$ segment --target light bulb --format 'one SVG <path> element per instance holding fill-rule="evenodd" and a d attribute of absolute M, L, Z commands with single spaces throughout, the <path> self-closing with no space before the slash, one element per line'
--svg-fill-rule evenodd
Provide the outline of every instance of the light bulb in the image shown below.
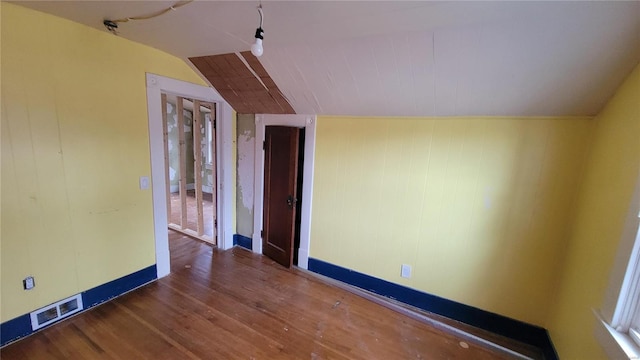
<path fill-rule="evenodd" d="M 263 54 L 263 49 L 262 42 L 263 40 L 259 38 L 257 38 L 256 37 L 255 42 L 251 47 L 251 52 L 254 56 L 259 57 Z"/>
<path fill-rule="evenodd" d="M 262 45 L 264 32 L 262 28 L 263 27 L 260 27 L 256 29 L 255 36 L 255 41 L 253 45 L 251 47 L 251 51 L 254 56 L 259 57 L 263 54 L 263 47 Z"/>

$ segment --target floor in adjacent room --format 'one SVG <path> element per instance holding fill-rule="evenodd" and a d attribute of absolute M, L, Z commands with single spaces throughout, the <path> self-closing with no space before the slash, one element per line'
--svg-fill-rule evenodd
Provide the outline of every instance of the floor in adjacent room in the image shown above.
<path fill-rule="evenodd" d="M 203 243 L 170 231 L 171 272 L 168 276 L 7 346 L 0 351 L 1 359 L 309 359 L 511 359 L 515 357 L 486 348 L 472 342 L 464 342 L 453 334 L 436 329 L 421 321 L 408 317 L 339 288 L 303 271 L 283 268 L 267 258 L 239 248 L 221 252 Z"/>
<path fill-rule="evenodd" d="M 214 227 L 214 211 L 211 193 L 203 192 L 202 204 L 203 210 L 203 236 L 209 239 L 213 239 Z M 197 232 L 197 207 L 195 194 L 195 190 L 188 190 L 185 197 L 186 205 L 186 223 L 182 226 L 183 228 Z M 177 226 L 181 226 L 181 215 L 182 211 L 181 206 L 181 200 L 180 193 L 170 193 L 170 199 L 171 211 L 170 222 Z"/>

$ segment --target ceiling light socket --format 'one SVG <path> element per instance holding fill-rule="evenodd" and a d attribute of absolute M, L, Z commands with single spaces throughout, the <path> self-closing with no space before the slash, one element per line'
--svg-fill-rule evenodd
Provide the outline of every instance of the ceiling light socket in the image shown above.
<path fill-rule="evenodd" d="M 118 26 L 116 22 L 111 20 L 104 20 L 103 23 L 106 29 L 114 34 L 116 34 L 116 29 L 117 31 Z"/>
<path fill-rule="evenodd" d="M 256 29 L 255 38 L 258 39 L 263 39 L 264 31 L 261 27 L 260 27 Z"/>

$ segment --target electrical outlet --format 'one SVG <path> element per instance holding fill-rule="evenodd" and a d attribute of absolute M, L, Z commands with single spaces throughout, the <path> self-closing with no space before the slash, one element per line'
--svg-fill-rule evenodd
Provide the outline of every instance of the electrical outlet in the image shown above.
<path fill-rule="evenodd" d="M 401 277 L 406 278 L 410 278 L 411 276 L 411 266 L 406 264 L 402 264 L 401 269 Z"/>
<path fill-rule="evenodd" d="M 23 280 L 23 286 L 24 290 L 30 290 L 35 287 L 35 281 L 33 277 L 31 276 L 27 277 Z"/>

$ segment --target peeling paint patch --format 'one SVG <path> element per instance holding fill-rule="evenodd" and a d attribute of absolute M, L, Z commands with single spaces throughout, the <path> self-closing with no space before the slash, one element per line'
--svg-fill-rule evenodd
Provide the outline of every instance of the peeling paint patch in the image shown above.
<path fill-rule="evenodd" d="M 179 168 L 180 168 L 178 131 L 177 120 L 177 106 L 171 103 L 167 103 L 167 116 L 168 144 L 170 184 L 171 188 L 177 188 L 179 184 Z M 187 184 L 195 183 L 194 176 L 196 176 L 194 167 L 193 134 L 193 113 L 189 110 L 183 110 L 184 120 L 186 162 L 186 171 L 187 169 L 186 180 Z M 202 179 L 203 191 L 212 191 L 213 184 L 212 171 L 210 167 L 206 163 L 206 155 L 208 143 L 206 137 L 201 138 L 201 152 L 203 156 L 202 171 L 200 174 Z M 202 118 L 202 123 L 206 123 L 205 119 L 209 115 L 201 114 Z M 200 127 L 201 134 L 205 133 L 204 127 Z"/>
<path fill-rule="evenodd" d="M 254 162 L 255 137 L 253 137 L 250 131 L 246 130 L 238 136 L 238 190 L 241 194 L 242 204 L 252 215 L 253 211 L 254 196 L 253 192 Z"/>

